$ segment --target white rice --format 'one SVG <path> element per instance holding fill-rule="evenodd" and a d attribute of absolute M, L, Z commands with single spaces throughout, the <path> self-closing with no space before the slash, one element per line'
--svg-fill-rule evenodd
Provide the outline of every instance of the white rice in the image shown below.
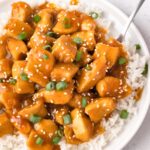
<path fill-rule="evenodd" d="M 139 104 L 135 102 L 134 97 L 136 93 L 132 91 L 132 94 L 126 98 L 118 102 L 117 109 L 107 121 L 105 120 L 102 121 L 102 124 L 106 130 L 106 132 L 102 135 L 96 137 L 96 138 L 92 139 L 88 142 L 84 143 L 80 145 L 73 145 L 67 144 L 63 139 L 60 143 L 61 149 L 64 150 L 98 150 L 105 149 L 105 146 L 117 136 L 123 129 L 126 123 L 131 120 L 132 117 L 137 114 L 136 113 L 138 108 L 137 105 Z M 126 46 L 127 51 L 128 49 L 129 57 L 130 61 L 127 67 L 128 77 L 127 81 L 128 83 L 132 88 L 134 90 L 138 88 L 144 87 L 144 86 L 146 79 L 141 73 L 143 72 L 143 69 L 147 60 L 148 59 L 144 56 L 139 55 L 141 54 L 136 53 L 135 47 L 131 44 L 130 43 L 126 44 L 125 42 Z M 95 11 L 101 15 L 101 18 L 96 21 L 105 27 L 106 27 L 111 30 L 111 26 L 112 22 L 108 20 L 103 17 L 103 12 L 95 5 L 91 6 L 80 3 L 78 6 L 70 6 L 63 1 L 57 0 L 49 0 L 54 2 L 60 6 L 67 9 L 71 10 L 75 9 L 84 12 L 88 13 L 92 11 Z M 16 136 L 7 135 L 1 138 L 0 139 L 0 150 L 27 150 L 26 142 L 26 138 L 22 135 Z M 123 109 L 127 109 L 129 113 L 129 116 L 127 120 L 120 119 L 119 115 L 119 111 Z M 2 30 L 1 29 L 7 21 L 9 19 L 7 19 L 10 13 L 7 12 L 2 14 L 1 13 L 0 20 L 4 20 L 0 25 L 0 31 Z M 39 1 L 31 0 L 33 1 L 26 0 L 31 6 L 35 6 L 37 4 L 44 2 L 44 0 Z"/>

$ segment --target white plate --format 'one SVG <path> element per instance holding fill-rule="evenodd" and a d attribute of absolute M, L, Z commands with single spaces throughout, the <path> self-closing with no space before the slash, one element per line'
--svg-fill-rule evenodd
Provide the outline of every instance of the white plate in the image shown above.
<path fill-rule="evenodd" d="M 145 117 L 149 107 L 150 101 L 150 91 L 149 93 L 150 85 L 150 71 L 148 75 L 147 83 L 145 86 L 142 97 L 139 103 L 139 108 L 136 116 L 134 116 L 130 122 L 126 124 L 124 129 L 106 148 L 106 150 L 119 150 L 123 148 L 132 138 L 138 130 L 142 123 Z M 107 1 L 105 0 L 80 0 L 91 5 L 93 4 L 99 6 L 104 12 L 108 12 L 106 14 L 106 18 L 108 18 L 114 22 L 114 26 L 113 27 L 116 31 L 121 32 L 122 29 L 127 21 L 127 16 L 120 10 Z M 127 38 L 131 40 L 132 43 L 140 43 L 143 49 L 142 54 L 149 56 L 149 52 L 146 44 L 142 36 L 138 30 L 135 25 L 132 24 L 129 31 L 128 30 Z M 3 11 L 9 11 L 10 13 L 10 3 L 14 2 L 16 0 L 0 0 L 0 19 Z M 31 4 L 34 0 L 23 0 L 30 3 Z M 41 0 L 35 0 L 38 2 L 41 2 Z M 0 21 L 3 21 L 5 24 L 5 20 L 1 20 Z M 150 69 L 150 62 L 149 64 L 149 71 Z M 67 0 L 63 0 L 61 1 L 65 1 Z"/>

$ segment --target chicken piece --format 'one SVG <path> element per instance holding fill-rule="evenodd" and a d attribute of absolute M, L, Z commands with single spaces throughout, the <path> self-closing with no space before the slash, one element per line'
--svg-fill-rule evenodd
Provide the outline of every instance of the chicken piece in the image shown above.
<path fill-rule="evenodd" d="M 104 118 L 108 117 L 116 108 L 116 104 L 112 98 L 98 98 L 100 99 L 96 99 L 93 103 L 88 104 L 85 109 L 85 113 L 90 116 L 91 121 L 97 122 L 102 120 Z"/>
<path fill-rule="evenodd" d="M 42 150 L 40 149 L 45 150 L 54 150 L 54 146 L 48 143 L 45 143 L 45 140 L 44 143 L 40 144 L 36 144 L 36 142 L 38 138 L 39 137 L 41 137 L 33 130 L 32 130 L 29 136 L 27 141 L 27 145 L 29 149 L 30 150 Z"/>
<path fill-rule="evenodd" d="M 62 107 L 60 108 L 56 108 L 56 112 L 54 112 L 54 114 L 56 122 L 62 125 L 64 124 L 63 117 L 64 115 L 68 113 L 68 111 L 67 107 Z"/>
<path fill-rule="evenodd" d="M 30 132 L 32 128 L 30 124 L 27 120 L 22 118 L 19 116 L 12 116 L 11 118 L 11 122 L 18 131 L 23 134 L 28 135 Z"/>
<path fill-rule="evenodd" d="M 13 127 L 6 113 L 2 113 L 1 115 L 0 113 L 0 137 L 1 137 L 7 134 L 13 134 Z"/>
<path fill-rule="evenodd" d="M 15 19 L 17 19 L 21 21 L 26 22 L 28 21 L 32 13 L 32 9 L 27 3 L 23 2 L 16 2 L 12 4 L 12 17 Z"/>
<path fill-rule="evenodd" d="M 75 109 L 71 112 L 71 116 L 73 121 L 72 125 L 74 133 L 75 133 L 75 137 L 80 140 L 84 142 L 89 140 L 93 135 L 93 126 L 91 121 L 83 114 L 82 110 L 81 110 L 77 108 Z"/>
<path fill-rule="evenodd" d="M 3 36 L 1 37 L 0 38 L 0 59 L 2 59 L 6 57 L 7 53 L 6 42 L 7 44 L 7 36 Z"/>
<path fill-rule="evenodd" d="M 82 42 L 81 45 L 82 46 L 87 48 L 87 50 L 92 51 L 93 51 L 96 44 L 95 38 L 94 35 L 94 31 L 90 30 L 88 31 L 82 31 L 74 33 L 71 37 L 72 37 L 72 39 L 76 38 L 80 38 Z"/>
<path fill-rule="evenodd" d="M 11 70 L 12 66 L 12 61 L 9 59 L 0 59 L 0 78 L 5 78 L 5 79 L 11 76 L 12 72 Z"/>
<path fill-rule="evenodd" d="M 26 119 L 30 119 L 31 115 L 37 115 L 43 117 L 47 115 L 47 111 L 44 105 L 44 100 L 41 98 L 39 99 L 34 103 L 31 105 L 24 108 L 17 113 L 22 117 Z"/>
<path fill-rule="evenodd" d="M 93 58 L 96 59 L 102 56 L 106 56 L 107 61 L 107 65 L 108 69 L 112 68 L 112 66 L 114 66 L 117 61 L 119 57 L 120 53 L 119 47 L 111 47 L 111 46 L 100 43 L 99 42 L 96 46 L 95 52 L 94 53 Z"/>
<path fill-rule="evenodd" d="M 19 99 L 20 101 L 18 94 L 15 93 L 13 88 L 14 88 L 13 86 L 7 83 L 0 83 L 0 104 L 1 102 L 4 106 L 7 112 L 7 113 L 11 113 L 16 111 L 20 106 L 20 102 Z"/>
<path fill-rule="evenodd" d="M 50 141 L 51 139 L 55 134 L 57 130 L 58 129 L 56 125 L 52 120 L 48 119 L 44 119 L 34 125 L 34 128 L 35 130 L 38 134 L 39 135 L 45 139 Z"/>
<path fill-rule="evenodd" d="M 34 83 L 33 83 L 30 81 L 29 80 L 26 74 L 24 74 L 24 70 L 26 63 L 26 61 L 15 61 L 15 63 L 13 65 L 12 70 L 12 74 L 13 78 L 17 80 L 16 84 L 15 85 L 15 92 L 19 94 L 30 94 L 34 93 Z M 24 75 L 26 78 L 27 79 L 24 79 Z"/>
<path fill-rule="evenodd" d="M 77 91 L 80 93 L 85 92 L 89 90 L 95 86 L 97 82 L 105 77 L 106 71 L 106 61 L 105 57 L 102 57 L 95 60 L 95 61 L 90 64 L 91 68 L 91 70 L 88 70 L 84 68 L 85 69 L 82 69 L 81 73 L 78 78 L 77 81 Z"/>
<path fill-rule="evenodd" d="M 15 89 L 16 93 L 21 94 L 33 94 L 35 90 L 34 88 L 34 84 L 30 82 L 26 81 L 24 81 L 21 79 L 17 79 L 17 81 L 15 85 Z"/>
<path fill-rule="evenodd" d="M 14 60 L 19 60 L 23 58 L 25 58 L 23 57 L 27 55 L 26 54 L 28 51 L 27 47 L 25 43 L 23 41 L 12 38 L 8 38 L 7 41 L 7 45 L 10 52 Z"/>
<path fill-rule="evenodd" d="M 56 59 L 57 59 L 61 62 L 68 63 L 73 62 L 76 56 L 77 50 L 77 46 L 76 46 L 74 42 L 73 44 L 71 37 L 68 35 L 62 35 L 61 37 L 56 40 L 52 48 L 53 51 L 52 52 Z"/>
<path fill-rule="evenodd" d="M 24 33 L 25 39 L 26 40 L 28 40 L 31 36 L 33 34 L 33 30 L 29 24 L 19 20 L 15 19 L 14 20 L 13 18 L 9 20 L 5 28 L 6 28 L 7 32 L 7 36 L 8 35 L 14 38 L 18 38 L 20 35 L 20 34 Z"/>
<path fill-rule="evenodd" d="M 106 77 L 102 80 L 101 80 L 97 83 L 96 88 L 98 92 L 101 97 L 108 97 L 106 96 L 112 97 L 116 97 L 118 95 L 118 91 L 119 92 L 122 85 L 122 81 L 119 79 L 114 77 L 108 76 Z"/>
<path fill-rule="evenodd" d="M 45 33 L 51 30 L 53 26 L 53 13 L 51 9 L 42 9 L 38 14 L 40 17 L 41 18 L 36 27 L 36 33 L 37 31 Z"/>
<path fill-rule="evenodd" d="M 48 79 L 53 68 L 55 61 L 53 55 L 49 52 L 45 50 L 37 49 L 32 49 L 29 54 L 28 56 L 28 60 L 27 64 L 25 68 L 25 72 L 30 78 L 30 80 L 38 84 L 43 87 L 47 84 L 49 80 Z"/>
<path fill-rule="evenodd" d="M 81 30 L 84 31 L 91 31 L 89 30 L 95 31 L 96 27 L 96 23 L 93 18 L 89 17 L 91 16 L 86 16 L 86 18 L 84 14 L 84 17 L 81 17 L 82 21 L 81 26 Z M 83 15 L 82 14 L 82 16 L 83 16 Z"/>
<path fill-rule="evenodd" d="M 80 140 L 76 138 L 74 132 L 73 133 L 73 129 L 70 125 L 66 125 L 65 127 L 64 125 L 64 132 L 65 138 L 67 142 L 67 143 L 72 144 L 78 144 L 82 143 Z"/>
<path fill-rule="evenodd" d="M 69 11 L 71 12 L 63 10 L 58 14 L 57 18 L 57 22 L 53 29 L 53 30 L 55 33 L 64 34 L 70 34 L 77 31 L 79 29 L 80 25 L 80 20 L 77 14 L 76 15 L 76 11 Z"/>
<path fill-rule="evenodd" d="M 47 103 L 60 104 L 65 104 L 69 102 L 73 96 L 73 90 L 74 86 L 73 83 L 70 83 L 67 87 L 66 89 L 59 91 L 55 90 L 49 91 L 43 90 L 36 94 L 36 98 L 37 97 L 43 96 L 45 98 L 45 102 Z"/>
<path fill-rule="evenodd" d="M 55 40 L 54 38 L 47 36 L 44 34 L 38 31 L 35 31 L 32 37 L 31 36 L 29 43 L 28 41 L 28 46 L 33 49 L 45 49 L 46 44 L 47 45 L 50 45 L 51 46 Z"/>
<path fill-rule="evenodd" d="M 74 76 L 77 72 L 78 71 L 78 67 L 75 65 L 71 63 L 58 63 L 60 64 L 56 64 L 53 69 L 51 73 L 51 80 L 54 81 L 63 81 L 70 82 Z"/>

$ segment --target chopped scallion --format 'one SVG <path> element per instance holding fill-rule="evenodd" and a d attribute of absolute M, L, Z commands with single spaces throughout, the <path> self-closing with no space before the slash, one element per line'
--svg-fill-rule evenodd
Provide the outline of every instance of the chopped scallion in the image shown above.
<path fill-rule="evenodd" d="M 136 46 L 135 44 L 136 50 L 140 50 L 141 49 L 141 45 L 140 44 L 136 44 Z"/>
<path fill-rule="evenodd" d="M 127 110 L 122 110 L 120 113 L 120 118 L 125 119 L 127 119 L 129 114 Z"/>
<path fill-rule="evenodd" d="M 44 141 L 41 137 L 38 137 L 36 140 L 36 144 L 38 145 L 42 145 Z"/>
<path fill-rule="evenodd" d="M 38 23 L 41 19 L 42 18 L 38 15 L 34 15 L 33 20 L 35 23 Z"/>
<path fill-rule="evenodd" d="M 61 139 L 61 137 L 59 136 L 54 136 L 52 139 L 52 144 L 56 144 L 55 145 L 59 143 Z"/>
<path fill-rule="evenodd" d="M 48 60 L 49 59 L 48 55 L 44 54 L 43 53 L 42 57 L 44 60 Z"/>
<path fill-rule="evenodd" d="M 29 79 L 27 75 L 28 74 L 22 73 L 21 72 L 20 76 L 23 81 L 28 81 Z"/>
<path fill-rule="evenodd" d="M 64 24 L 64 28 L 68 29 L 72 27 L 71 23 L 69 18 L 65 17 L 63 23 Z"/>
<path fill-rule="evenodd" d="M 126 64 L 127 61 L 125 57 L 120 57 L 118 61 L 119 66 L 120 65 L 122 65 Z"/>
<path fill-rule="evenodd" d="M 40 121 L 41 121 L 42 118 L 39 116 L 34 114 L 32 115 L 31 115 L 29 119 L 30 121 L 31 122 L 35 124 L 36 123 Z"/>
<path fill-rule="evenodd" d="M 70 114 L 67 114 L 63 116 L 63 120 L 65 125 L 71 124 L 72 120 Z"/>
<path fill-rule="evenodd" d="M 82 39 L 78 37 L 75 37 L 73 40 L 73 42 L 79 45 L 83 43 Z"/>
<path fill-rule="evenodd" d="M 76 55 L 76 59 L 75 57 L 76 62 L 79 62 L 81 60 L 83 53 L 82 51 L 78 51 Z"/>
<path fill-rule="evenodd" d="M 15 80 L 17 79 L 11 78 L 9 79 L 9 83 L 15 85 L 17 81 Z"/>
<path fill-rule="evenodd" d="M 84 97 L 82 97 L 81 104 L 82 108 L 85 108 L 87 104 L 87 99 Z"/>
<path fill-rule="evenodd" d="M 99 17 L 98 13 L 94 12 L 90 12 L 90 14 L 89 14 L 93 19 L 97 19 Z"/>
<path fill-rule="evenodd" d="M 21 40 L 26 40 L 27 38 L 27 33 L 26 32 L 22 32 L 18 35 L 18 39 Z"/>
<path fill-rule="evenodd" d="M 144 69 L 142 73 L 142 75 L 146 76 L 148 72 L 148 64 L 146 62 Z"/>
<path fill-rule="evenodd" d="M 60 91 L 66 89 L 67 87 L 67 82 L 63 81 L 59 82 L 56 84 L 56 90 Z"/>
<path fill-rule="evenodd" d="M 48 91 L 51 91 L 55 89 L 56 85 L 57 84 L 53 81 L 49 82 L 46 86 L 46 90 Z"/>

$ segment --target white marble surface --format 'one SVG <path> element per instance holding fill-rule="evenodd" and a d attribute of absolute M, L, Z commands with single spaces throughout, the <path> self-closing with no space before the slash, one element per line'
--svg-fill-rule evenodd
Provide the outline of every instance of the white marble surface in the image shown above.
<path fill-rule="evenodd" d="M 150 150 L 150 108 L 148 113 L 141 127 L 137 133 L 134 137 L 124 149 L 125 150 Z M 150 51 L 150 0 L 146 0 L 146 1 L 138 14 L 135 19 L 134 22 L 142 34 L 148 46 L 148 47 Z M 139 0 L 107 0 L 109 1 L 115 5 L 123 11 L 128 15 L 130 14 L 135 7 Z"/>

